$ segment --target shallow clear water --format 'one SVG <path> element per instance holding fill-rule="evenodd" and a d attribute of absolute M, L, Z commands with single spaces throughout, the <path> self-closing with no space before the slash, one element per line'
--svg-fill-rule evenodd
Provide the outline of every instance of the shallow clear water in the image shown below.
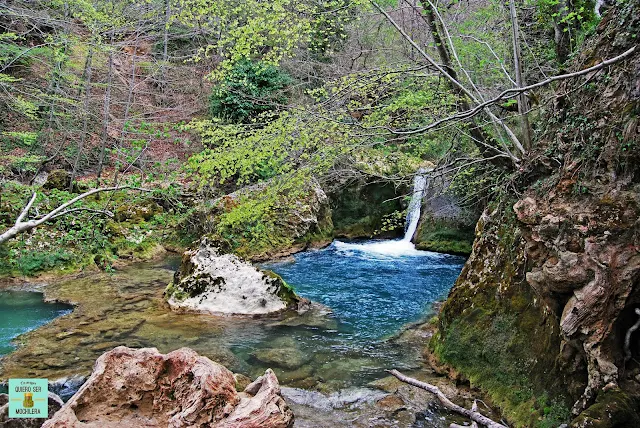
<path fill-rule="evenodd" d="M 44 303 L 42 293 L 23 291 L 0 291 L 0 356 L 13 351 L 14 347 L 10 342 L 19 335 L 27 332 L 45 324 L 60 316 L 70 313 L 72 309 L 72 306 L 60 303 Z"/>
<path fill-rule="evenodd" d="M 300 295 L 330 307 L 338 322 L 336 336 L 343 340 L 359 344 L 370 343 L 397 332 L 405 325 L 423 318 L 433 302 L 444 299 L 459 274 L 465 259 L 461 257 L 415 250 L 410 242 L 398 241 L 371 241 L 360 243 L 347 243 L 336 241 L 325 249 L 301 253 L 295 256 L 295 262 L 265 263 L 264 267 L 276 272 L 295 288 Z"/>
<path fill-rule="evenodd" d="M 380 241 L 360 243 L 334 243 L 325 249 L 297 254 L 294 262 L 271 263 L 264 266 L 281 274 L 301 295 L 331 308 L 331 312 L 318 308 L 302 315 L 290 314 L 284 319 L 250 319 L 172 312 L 161 296 L 177 266 L 178 258 L 129 266 L 111 274 L 96 274 L 46 286 L 48 298 L 77 303 L 74 311 L 20 337 L 24 345 L 0 359 L 0 380 L 12 377 L 40 377 L 52 380 L 78 373 L 87 374 L 102 353 L 119 345 L 134 347 L 155 347 L 164 353 L 187 346 L 237 372 L 255 378 L 271 367 L 283 385 L 326 392 L 339 391 L 345 388 L 360 387 L 387 375 L 385 369 L 419 370 L 424 338 L 418 338 L 416 343 L 409 343 L 404 339 L 388 338 L 407 324 L 425 317 L 432 302 L 444 298 L 458 275 L 464 260 L 460 257 L 417 251 L 407 241 Z M 24 324 L 33 328 L 46 321 L 30 321 L 25 317 Z M 13 307 L 7 310 L 13 319 L 20 311 Z M 0 342 L 7 346 L 8 338 Z"/>

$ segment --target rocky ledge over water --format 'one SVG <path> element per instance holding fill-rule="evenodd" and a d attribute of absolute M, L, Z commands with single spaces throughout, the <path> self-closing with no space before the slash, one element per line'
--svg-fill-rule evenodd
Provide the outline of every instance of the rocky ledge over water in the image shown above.
<path fill-rule="evenodd" d="M 296 295 L 292 288 L 278 275 L 270 271 L 264 271 L 233 254 L 226 254 L 209 239 L 203 238 L 198 248 L 184 253 L 181 265 L 165 292 L 165 296 L 169 305 L 175 310 L 183 310 L 223 315 L 249 315 L 256 316 L 280 313 L 288 309 L 296 310 L 300 312 L 307 310 L 310 306 L 310 301 Z"/>
<path fill-rule="evenodd" d="M 183 348 L 164 355 L 154 348 L 133 349 L 121 346 L 102 355 L 96 362 L 92 375 L 80 389 L 43 427 L 120 427 L 124 426 L 167 427 L 194 427 L 198 426 L 287 428 L 293 426 L 294 415 L 281 395 L 278 380 L 270 369 L 240 392 L 236 392 L 236 379 L 231 371 L 188 348 Z"/>

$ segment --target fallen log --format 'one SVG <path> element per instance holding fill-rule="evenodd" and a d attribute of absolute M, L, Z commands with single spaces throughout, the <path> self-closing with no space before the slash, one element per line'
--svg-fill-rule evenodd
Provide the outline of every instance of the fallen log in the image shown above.
<path fill-rule="evenodd" d="M 442 405 L 446 408 L 452 411 L 467 417 L 473 421 L 489 428 L 508 428 L 506 426 L 496 422 L 487 417 L 484 416 L 477 411 L 477 405 L 474 405 L 475 409 L 470 410 L 457 405 L 451 401 L 435 386 L 418 380 L 402 374 L 395 369 L 393 370 L 387 371 L 401 381 L 413 386 L 423 389 L 437 396 Z M 454 423 L 451 427 L 455 427 Z"/>

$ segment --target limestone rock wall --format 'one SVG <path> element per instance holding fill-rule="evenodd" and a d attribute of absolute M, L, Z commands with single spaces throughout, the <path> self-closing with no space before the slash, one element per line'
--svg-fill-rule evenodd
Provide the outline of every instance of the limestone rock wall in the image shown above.
<path fill-rule="evenodd" d="M 640 1 L 622 3 L 603 17 L 594 37 L 584 45 L 568 71 L 584 69 L 636 47 L 636 51 L 620 63 L 582 77 L 561 82 L 549 96 L 555 101 L 541 124 L 535 147 L 514 178 L 515 190 L 493 202 L 478 221 L 473 251 L 441 312 L 439 332 L 430 344 L 440 362 L 447 363 L 450 373 L 465 377 L 488 391 L 516 426 L 536 426 L 544 420 L 550 427 L 576 416 L 572 426 L 638 426 L 640 422 L 640 334 L 630 334 L 630 346 L 625 350 L 625 336 L 637 319 L 635 312 L 640 303 L 640 53 L 637 49 L 637 35 L 640 31 Z"/>

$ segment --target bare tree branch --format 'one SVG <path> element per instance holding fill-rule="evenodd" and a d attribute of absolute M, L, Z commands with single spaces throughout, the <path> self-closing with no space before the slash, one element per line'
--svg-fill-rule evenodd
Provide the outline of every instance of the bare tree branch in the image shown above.
<path fill-rule="evenodd" d="M 495 122 L 500 124 L 514 145 L 522 155 L 525 153 L 524 148 L 510 128 L 499 118 L 494 114 L 470 92 L 467 88 L 454 78 L 441 66 L 422 49 L 395 21 L 382 7 L 378 5 L 375 1 L 371 0 L 371 2 L 377 10 L 385 16 L 385 17 L 402 36 L 406 40 L 416 49 L 419 54 L 429 62 L 432 66 L 455 86 L 479 106 Z M 520 159 L 512 155 L 512 159 L 515 163 L 519 163 Z"/>
<path fill-rule="evenodd" d="M 506 426 L 496 422 L 474 410 L 470 410 L 457 405 L 449 400 L 436 386 L 418 380 L 402 374 L 396 370 L 390 370 L 388 372 L 403 382 L 416 387 L 423 389 L 436 395 L 444 407 L 457 413 L 467 417 L 473 421 L 488 427 L 491 428 L 507 428 Z"/>
<path fill-rule="evenodd" d="M 106 215 L 113 215 L 108 211 L 93 210 L 76 208 L 77 209 L 66 209 L 79 201 L 89 196 L 102 192 L 109 192 L 128 189 L 148 192 L 152 190 L 141 188 L 136 188 L 129 186 L 117 186 L 115 187 L 97 188 L 81 194 L 57 207 L 41 218 L 24 221 L 37 196 L 37 192 L 33 194 L 29 201 L 17 219 L 13 226 L 0 235 L 0 244 L 1 244 L 23 232 L 30 230 L 48 221 L 58 217 L 82 210 L 99 212 Z"/>
<path fill-rule="evenodd" d="M 604 61 L 594 66 L 576 72 L 560 75 L 550 77 L 542 81 L 520 88 L 512 88 L 504 91 L 494 98 L 486 101 L 467 111 L 455 114 L 432 123 L 424 127 L 411 130 L 397 130 L 387 127 L 376 127 L 382 128 L 396 135 L 408 135 L 425 132 L 447 122 L 466 119 L 470 118 L 478 114 L 488 107 L 497 103 L 508 99 L 517 97 L 519 94 L 530 91 L 549 84 L 553 82 L 581 76 L 587 74 L 597 71 L 605 67 L 616 63 L 631 55 L 637 47 L 633 47 L 623 53 L 613 58 Z"/>

